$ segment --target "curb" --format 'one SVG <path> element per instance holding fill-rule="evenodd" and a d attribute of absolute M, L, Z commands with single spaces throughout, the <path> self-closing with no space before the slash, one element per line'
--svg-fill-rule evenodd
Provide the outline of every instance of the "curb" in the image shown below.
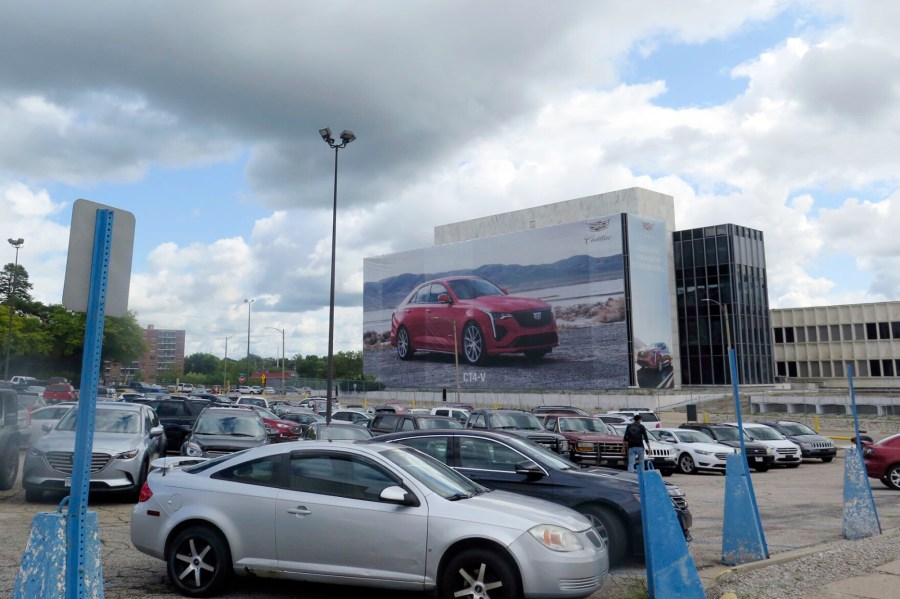
<path fill-rule="evenodd" d="M 711 566 L 698 571 L 704 587 L 715 585 L 719 584 L 726 575 L 734 573 L 741 574 L 759 570 L 770 566 L 774 566 L 792 562 L 817 553 L 823 552 L 847 542 L 853 542 L 853 540 L 841 538 L 837 540 L 780 553 L 765 560 L 761 560 L 733 566 Z M 898 533 L 900 528 L 882 530 L 882 536 Z"/>

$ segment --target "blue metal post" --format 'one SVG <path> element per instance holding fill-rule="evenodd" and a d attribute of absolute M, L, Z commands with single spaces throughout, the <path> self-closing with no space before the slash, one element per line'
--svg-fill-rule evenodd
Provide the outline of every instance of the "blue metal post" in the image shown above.
<path fill-rule="evenodd" d="M 722 562 L 728 564 L 736 564 L 767 559 L 769 555 L 747 460 L 739 392 L 738 377 L 735 353 L 729 342 L 728 351 L 730 370 L 734 395 L 741 450 L 740 460 L 728 459 L 726 463 L 726 502 L 724 516 L 722 555 Z M 730 510 L 729 503 L 733 504 Z"/>
<path fill-rule="evenodd" d="M 84 597 L 85 547 L 88 540 L 85 524 L 90 484 L 90 472 L 96 404 L 96 397 L 99 379 L 108 277 L 112 240 L 114 212 L 110 210 L 97 210 L 96 222 L 81 378 L 81 394 L 79 400 L 74 460 L 67 522 L 66 599 L 80 599 Z"/>
<path fill-rule="evenodd" d="M 854 421 L 855 447 L 848 448 L 845 452 L 844 502 L 843 521 L 843 536 L 848 539 L 855 540 L 866 538 L 882 533 L 881 526 L 868 477 L 863 460 L 857 409 L 853 379 L 853 365 L 847 364 L 847 371 L 851 400 L 851 407 Z"/>

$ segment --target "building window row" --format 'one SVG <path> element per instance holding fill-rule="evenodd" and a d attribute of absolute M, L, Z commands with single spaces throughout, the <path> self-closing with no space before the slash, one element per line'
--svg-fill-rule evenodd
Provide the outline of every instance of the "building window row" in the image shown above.
<path fill-rule="evenodd" d="M 815 343 L 849 341 L 864 341 L 900 339 L 900 322 L 871 322 L 867 323 L 816 325 L 789 327 L 775 327 L 773 331 L 775 344 L 796 343 Z"/>
<path fill-rule="evenodd" d="M 854 368 L 854 375 L 861 377 L 896 377 L 900 371 L 900 360 L 890 359 L 874 359 L 870 360 L 858 360 L 845 362 L 839 361 L 780 361 L 776 362 L 776 371 L 779 376 L 790 378 L 846 378 L 845 364 L 852 364 Z"/>

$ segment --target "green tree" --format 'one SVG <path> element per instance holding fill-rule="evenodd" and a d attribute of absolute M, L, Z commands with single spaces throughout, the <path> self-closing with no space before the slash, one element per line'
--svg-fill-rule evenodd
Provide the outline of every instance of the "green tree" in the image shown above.
<path fill-rule="evenodd" d="M 30 292 L 33 287 L 29 280 L 29 276 L 26 269 L 21 265 L 16 266 L 16 263 L 7 263 L 0 272 L 0 297 L 4 304 L 8 304 L 11 291 L 14 299 L 14 305 L 17 306 L 21 303 L 30 304 L 33 302 Z"/>
<path fill-rule="evenodd" d="M 206 375 L 222 372 L 222 361 L 215 355 L 207 353 L 195 353 L 185 358 L 185 364 L 184 368 L 186 373 L 196 373 Z"/>
<path fill-rule="evenodd" d="M 10 354 L 17 356 L 34 356 L 46 355 L 52 350 L 52 337 L 45 329 L 44 324 L 39 318 L 27 314 L 23 314 L 13 311 L 12 320 Z M 8 305 L 0 305 L 0 345 L 5 351 L 8 341 L 7 336 L 9 332 L 10 314 Z"/>

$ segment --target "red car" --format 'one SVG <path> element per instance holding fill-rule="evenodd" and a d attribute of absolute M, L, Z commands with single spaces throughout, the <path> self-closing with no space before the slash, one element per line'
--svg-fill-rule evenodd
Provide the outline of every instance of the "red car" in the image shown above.
<path fill-rule="evenodd" d="M 483 364 L 488 357 L 508 353 L 523 353 L 531 359 L 541 358 L 559 344 L 556 321 L 550 304 L 537 298 L 509 296 L 507 292 L 486 279 L 473 276 L 460 276 L 432 280 L 419 285 L 407 296 L 392 315 L 391 334 L 390 340 L 401 360 L 411 359 L 416 351 L 441 352 L 461 355 L 469 364 Z"/>
<path fill-rule="evenodd" d="M 544 415 L 544 425 L 547 430 L 563 435 L 569 440 L 570 458 L 573 462 L 600 465 L 604 463 L 624 466 L 626 462 L 626 455 L 624 445 L 624 439 L 611 431 L 607 424 L 595 417 L 558 413 Z"/>
<path fill-rule="evenodd" d="M 896 434 L 874 443 L 863 443 L 862 452 L 868 477 L 879 479 L 884 485 L 892 489 L 900 490 L 900 434 Z"/>
<path fill-rule="evenodd" d="M 43 399 L 48 404 L 52 404 L 60 402 L 70 402 L 78 400 L 78 393 L 72 385 L 67 383 L 57 383 L 47 386 L 43 394 Z"/>
<path fill-rule="evenodd" d="M 637 353 L 636 362 L 640 367 L 654 369 L 661 371 L 672 364 L 672 355 L 668 345 L 664 342 L 657 342 L 640 349 Z"/>
<path fill-rule="evenodd" d="M 240 409 L 249 409 L 255 411 L 261 418 L 267 429 L 274 430 L 278 433 L 274 440 L 277 441 L 295 441 L 299 439 L 305 430 L 299 423 L 282 419 L 270 411 L 262 407 L 254 405 L 236 405 L 235 408 Z"/>

